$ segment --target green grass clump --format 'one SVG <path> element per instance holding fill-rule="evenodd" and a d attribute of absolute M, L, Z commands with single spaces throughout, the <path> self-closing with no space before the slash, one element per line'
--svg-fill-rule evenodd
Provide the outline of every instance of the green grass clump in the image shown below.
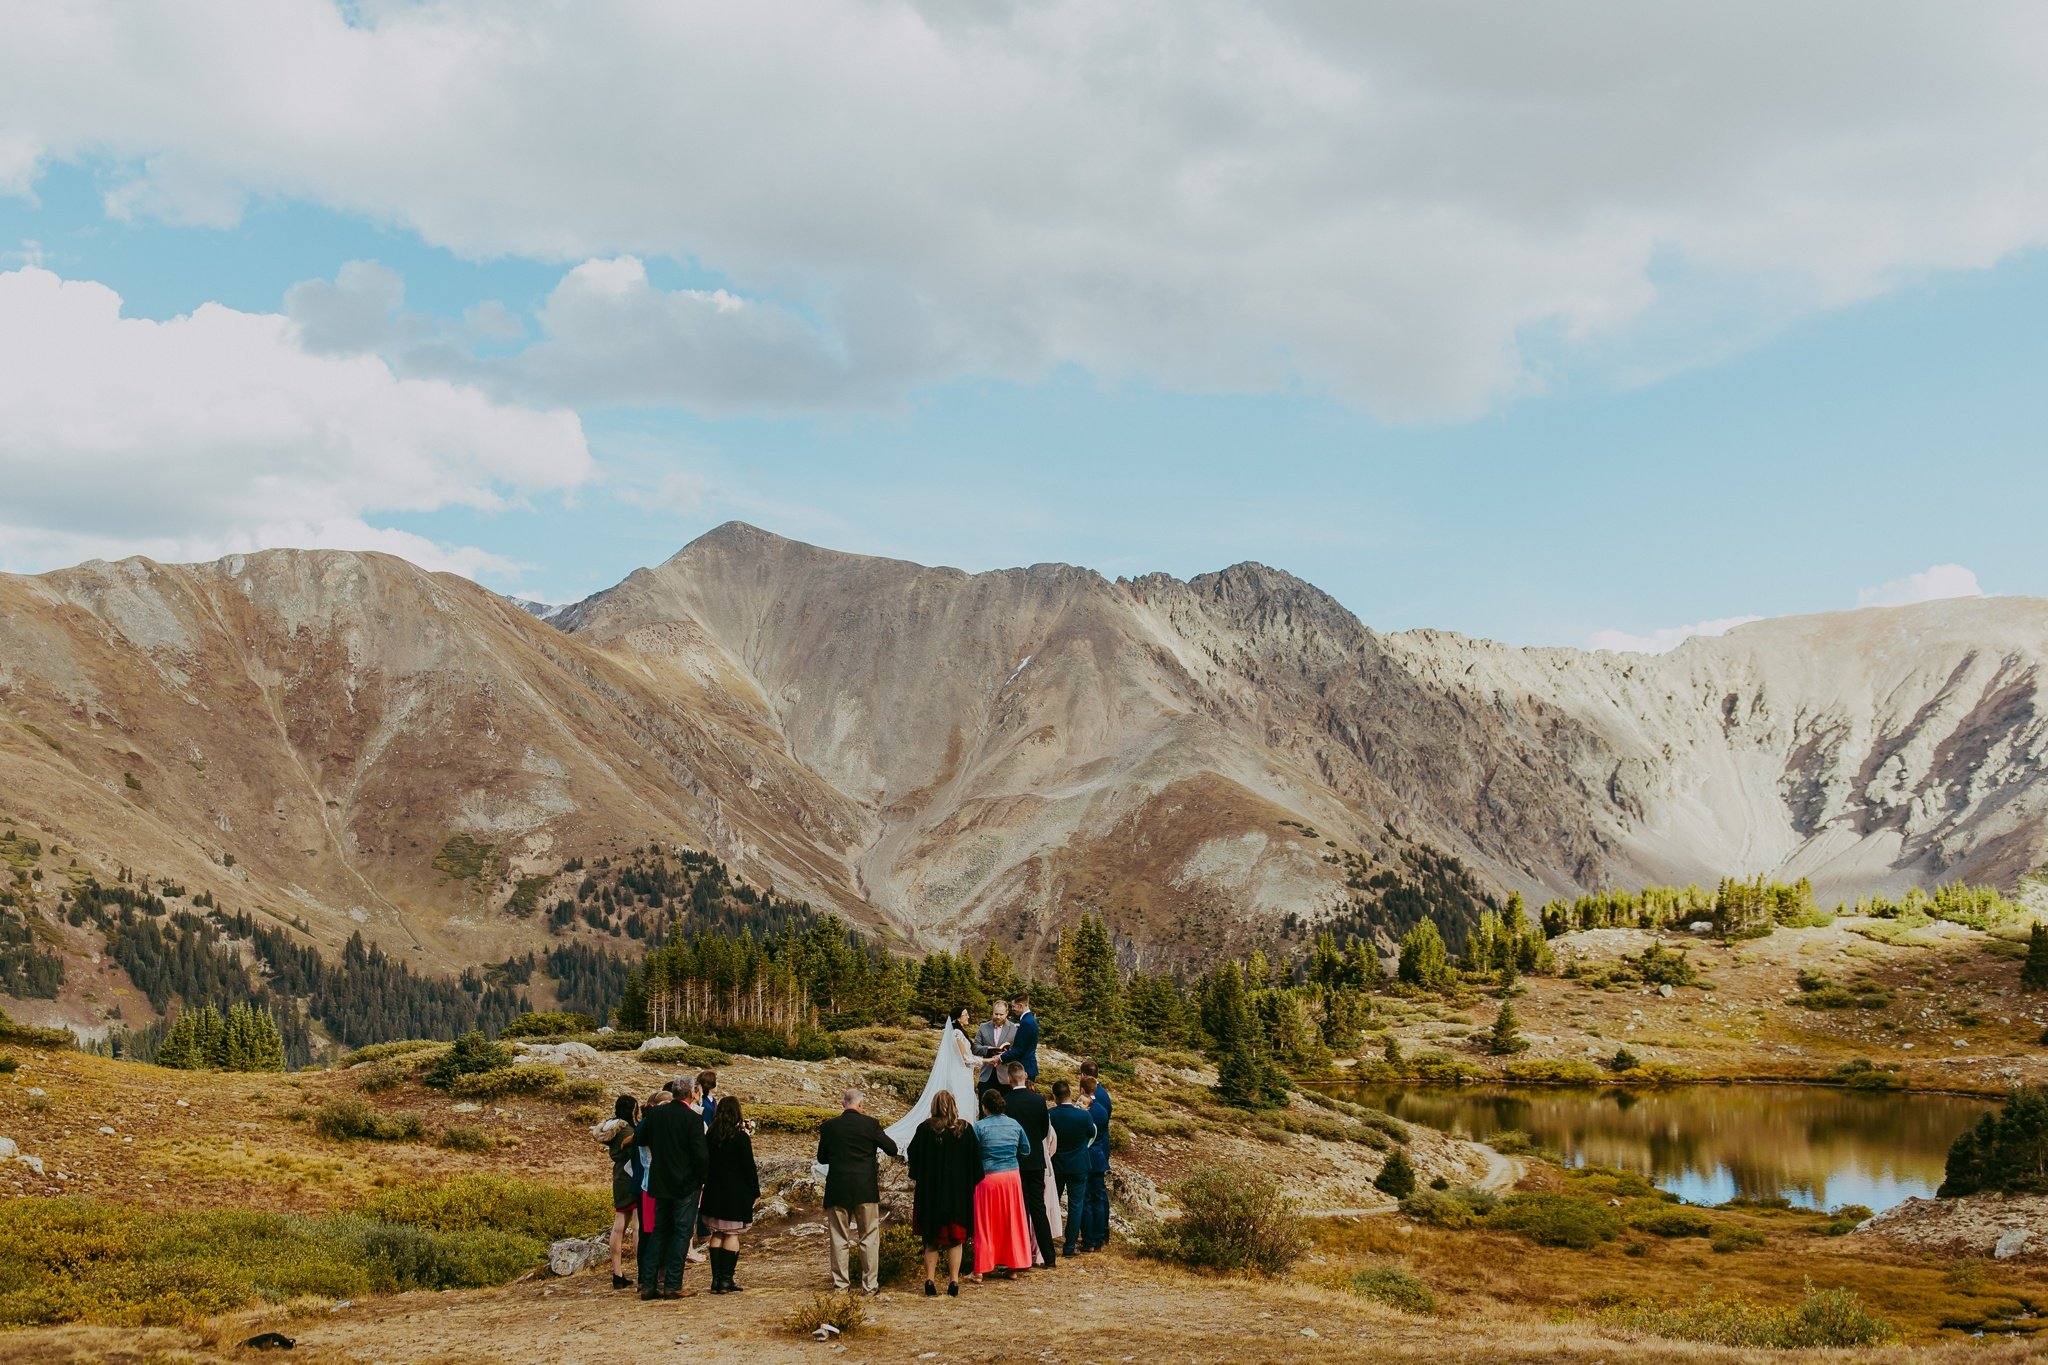
<path fill-rule="evenodd" d="M 1750 1228 L 1724 1226 L 1715 1233 L 1710 1244 L 1714 1252 L 1723 1254 L 1760 1249 L 1766 1245 L 1766 1238 L 1762 1233 Z"/>
<path fill-rule="evenodd" d="M 357 1214 L 311 1217 L 235 1209 L 163 1211 L 82 1199 L 19 1198 L 0 1202 L 0 1328 L 85 1321 L 121 1326 L 188 1324 L 259 1301 L 280 1302 L 301 1296 L 344 1298 L 417 1289 L 457 1289 L 501 1284 L 538 1265 L 558 1230 L 592 1231 L 609 1215 L 601 1192 L 564 1191 L 512 1182 L 486 1182 L 490 1189 L 467 1188 L 458 1197 L 423 1198 L 424 1187 L 394 1187 Z M 421 1213 L 439 1214 L 445 1226 L 431 1226 Z"/>
<path fill-rule="evenodd" d="M 1619 1235 L 1623 1225 L 1619 1216 L 1608 1206 L 1560 1194 L 1540 1192 L 1510 1195 L 1485 1221 L 1488 1227 L 1519 1233 L 1542 1245 L 1588 1250 Z"/>
<path fill-rule="evenodd" d="M 424 1136 L 424 1125 L 418 1116 L 410 1114 L 382 1115 L 361 1098 L 346 1097 L 329 1100 L 312 1117 L 312 1127 L 320 1136 L 336 1141 L 416 1141 Z"/>
<path fill-rule="evenodd" d="M 867 1321 L 867 1312 L 864 1301 L 851 1289 L 836 1293 L 820 1292 L 791 1309 L 784 1319 L 786 1329 L 800 1336 L 811 1336 L 822 1326 L 831 1325 L 843 1336 L 854 1335 Z"/>
<path fill-rule="evenodd" d="M 1897 1332 L 1888 1321 L 1871 1313 L 1856 1294 L 1845 1288 L 1814 1291 L 1809 1281 L 1803 1298 L 1789 1306 L 1766 1305 L 1742 1296 L 1715 1298 L 1706 1290 L 1687 1302 L 1671 1305 L 1641 1302 L 1610 1306 L 1597 1315 L 1604 1326 L 1677 1340 L 1728 1346 L 1774 1349 L 1835 1348 L 1881 1345 L 1895 1339 Z"/>
<path fill-rule="evenodd" d="M 10 1055 L 0 1056 L 0 1075 L 12 1074 L 20 1067 L 18 1059 Z"/>
<path fill-rule="evenodd" d="M 1582 1059 L 1529 1058 L 1508 1062 L 1504 1069 L 1504 1079 L 1512 1083 L 1535 1084 L 1589 1085 L 1599 1083 L 1606 1078 L 1601 1069 L 1590 1062 Z"/>
<path fill-rule="evenodd" d="M 495 845 L 479 841 L 467 834 L 457 834 L 446 841 L 433 860 L 433 866 L 442 873 L 461 881 L 473 881 L 481 878 Z"/>
<path fill-rule="evenodd" d="M 437 1145 L 446 1150 L 475 1153 L 492 1151 L 498 1146 L 497 1141 L 481 1129 L 465 1125 L 452 1125 L 442 1132 Z"/>
<path fill-rule="evenodd" d="M 551 879 L 544 876 L 522 876 L 518 880 L 507 905 L 508 911 L 521 918 L 530 917 L 538 907 L 539 895 Z"/>
<path fill-rule="evenodd" d="M 1631 1225 L 1654 1236 L 1668 1238 L 1710 1237 L 1714 1230 L 1713 1221 L 1701 1210 L 1692 1206 L 1679 1205 L 1675 1206 L 1651 1206 L 1630 1211 L 1627 1220 Z"/>
<path fill-rule="evenodd" d="M 1414 1315 L 1429 1315 L 1435 1312 L 1435 1297 L 1429 1286 L 1404 1264 L 1397 1262 L 1388 1262 L 1368 1267 L 1356 1273 L 1350 1282 L 1351 1291 L 1359 1295 Z"/>

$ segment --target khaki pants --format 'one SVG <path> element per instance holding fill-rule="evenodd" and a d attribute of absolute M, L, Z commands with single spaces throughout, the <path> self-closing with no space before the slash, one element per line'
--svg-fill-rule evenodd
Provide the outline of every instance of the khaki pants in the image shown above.
<path fill-rule="evenodd" d="M 862 1259 L 863 1288 L 870 1293 L 878 1291 L 881 1230 L 880 1207 L 878 1203 L 866 1203 L 851 1207 L 832 1207 L 827 1210 L 832 1285 L 836 1291 L 849 1288 L 848 1253 L 852 1239 L 857 1235 Z"/>

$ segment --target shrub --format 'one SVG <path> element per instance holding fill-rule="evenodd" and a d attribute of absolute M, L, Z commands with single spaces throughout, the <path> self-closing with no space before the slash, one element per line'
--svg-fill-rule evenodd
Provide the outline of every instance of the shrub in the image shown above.
<path fill-rule="evenodd" d="M 1782 1349 L 1871 1346 L 1891 1342 L 1898 1334 L 1889 1322 L 1868 1312 L 1858 1296 L 1844 1287 L 1815 1292 L 1809 1281 L 1801 1301 L 1789 1306 L 1764 1305 L 1740 1296 L 1716 1300 L 1706 1291 L 1682 1304 L 1668 1306 L 1645 1302 L 1617 1304 L 1600 1311 L 1598 1321 L 1605 1326 L 1678 1340 L 1738 1347 Z"/>
<path fill-rule="evenodd" d="M 1350 1286 L 1354 1293 L 1411 1314 L 1428 1315 L 1435 1312 L 1435 1299 L 1431 1288 L 1405 1265 L 1396 1261 L 1367 1267 L 1353 1275 Z"/>
<path fill-rule="evenodd" d="M 367 1068 L 358 1082 L 358 1089 L 367 1094 L 383 1094 L 396 1089 L 405 1081 L 404 1067 L 394 1064 Z"/>
<path fill-rule="evenodd" d="M 637 1051 L 647 1035 L 637 1032 L 616 1030 L 610 1033 L 595 1034 L 586 1040 L 599 1051 L 608 1052 Z"/>
<path fill-rule="evenodd" d="M 434 1231 L 417 1226 L 379 1222 L 362 1222 L 347 1234 L 353 1250 L 374 1277 L 396 1289 L 449 1289 L 482 1287 L 506 1282 L 530 1268 L 545 1248 L 533 1239 L 494 1230 Z"/>
<path fill-rule="evenodd" d="M 1640 1058 L 1624 1046 L 1619 1048 L 1608 1063 L 1609 1070 L 1618 1073 L 1627 1072 L 1640 1066 Z"/>
<path fill-rule="evenodd" d="M 344 1097 L 328 1101 L 313 1115 L 313 1128 L 320 1136 L 336 1141 L 370 1140 L 375 1141 L 413 1141 L 423 1137 L 424 1127 L 418 1116 L 410 1114 L 382 1115 L 360 1098 Z"/>
<path fill-rule="evenodd" d="M 1555 1084 L 1578 1085 L 1598 1083 L 1602 1078 L 1602 1072 L 1593 1063 L 1580 1059 L 1557 1059 L 1535 1058 L 1510 1061 L 1504 1068 L 1504 1078 L 1511 1082 L 1527 1084 Z"/>
<path fill-rule="evenodd" d="M 511 1068 L 514 1058 L 513 1050 L 506 1045 L 488 1040 L 482 1033 L 474 1030 L 463 1035 L 444 1053 L 437 1057 L 426 1073 L 423 1083 L 437 1088 L 451 1089 L 459 1078 Z"/>
<path fill-rule="evenodd" d="M 565 1078 L 560 1068 L 550 1064 L 533 1064 L 521 1066 L 510 1066 L 457 1076 L 452 1083 L 451 1092 L 466 1099 L 494 1099 L 515 1095 L 538 1096 L 565 1095 Z"/>
<path fill-rule="evenodd" d="M 1622 1229 L 1621 1219 L 1607 1206 L 1554 1193 L 1525 1193 L 1510 1195 L 1485 1221 L 1489 1227 L 1520 1233 L 1541 1245 L 1560 1246 L 1589 1251 L 1600 1242 L 1614 1239 Z"/>
<path fill-rule="evenodd" d="M 343 1066 L 351 1068 L 397 1057 L 445 1048 L 448 1045 L 427 1040 L 405 1040 L 368 1045 L 349 1054 Z"/>
<path fill-rule="evenodd" d="M 52 1048 L 68 1048 L 75 1045 L 76 1037 L 66 1028 L 44 1028 L 16 1023 L 9 1018 L 4 1010 L 0 1010 L 0 1042 L 29 1047 Z"/>
<path fill-rule="evenodd" d="M 1713 1251 L 1722 1254 L 1759 1249 L 1766 1245 L 1766 1239 L 1763 1234 L 1753 1229 L 1738 1227 L 1724 1227 L 1715 1234 L 1710 1244 Z"/>
<path fill-rule="evenodd" d="M 7 1056 L 0 1056 L 0 1075 L 12 1074 L 19 1068 L 19 1060 L 8 1054 Z"/>
<path fill-rule="evenodd" d="M 495 1139 L 481 1129 L 464 1125 L 452 1125 L 443 1131 L 437 1145 L 446 1150 L 475 1153 L 494 1150 L 498 1144 Z"/>
<path fill-rule="evenodd" d="M 493 1230 L 546 1242 L 573 1235 L 585 1235 L 610 1224 L 609 1189 L 568 1189 L 507 1177 L 477 1174 L 442 1182 L 405 1182 L 371 1193 L 357 1211 L 369 1219 L 451 1232 Z"/>
<path fill-rule="evenodd" d="M 1655 1206 L 1632 1212 L 1627 1220 L 1635 1227 L 1654 1236 L 1666 1238 L 1707 1237 L 1713 1232 L 1713 1221 L 1702 1211 L 1694 1207 L 1682 1206 Z"/>
<path fill-rule="evenodd" d="M 1397 1150 L 1389 1155 L 1373 1182 L 1376 1189 L 1397 1199 L 1405 1199 L 1415 1192 L 1417 1182 L 1414 1167 L 1404 1151 Z"/>
<path fill-rule="evenodd" d="M 1429 1050 L 1416 1055 L 1408 1065 L 1408 1071 L 1415 1079 L 1433 1084 L 1455 1084 L 1480 1078 L 1483 1074 L 1478 1067 L 1469 1062 L 1454 1058 L 1439 1050 Z"/>
<path fill-rule="evenodd" d="M 837 1116 L 840 1111 L 819 1106 L 764 1104 L 746 1106 L 746 1115 L 755 1122 L 760 1132 L 815 1133 L 819 1125 L 826 1120 Z"/>
<path fill-rule="evenodd" d="M 1184 1213 L 1180 1220 L 1148 1230 L 1141 1247 L 1148 1253 L 1192 1268 L 1281 1274 L 1303 1254 L 1306 1245 L 1300 1214 L 1270 1175 L 1251 1167 L 1216 1166 L 1185 1178 L 1171 1188 Z"/>
<path fill-rule="evenodd" d="M 1418 1191 L 1403 1200 L 1400 1207 L 1403 1213 L 1421 1223 L 1452 1229 L 1470 1227 L 1498 1208 L 1499 1198 L 1490 1192 L 1473 1187 L 1466 1186 L 1442 1191 L 1433 1189 Z"/>
<path fill-rule="evenodd" d="M 1503 1155 L 1513 1156 L 1522 1155 L 1544 1155 L 1544 1150 L 1529 1133 L 1521 1130 L 1505 1130 L 1491 1133 L 1482 1141 Z"/>
<path fill-rule="evenodd" d="M 882 1284 L 899 1284 L 922 1278 L 922 1240 L 906 1220 L 890 1219 L 883 1224 L 879 1256 L 878 1277 Z"/>
<path fill-rule="evenodd" d="M 547 1037 L 566 1037 L 591 1032 L 596 1028 L 596 1021 L 588 1015 L 570 1012 L 552 1011 L 548 1012 L 531 1012 L 518 1016 L 500 1030 L 499 1039 L 525 1039 Z"/>
<path fill-rule="evenodd" d="M 860 1297 L 852 1289 L 837 1293 L 818 1293 L 791 1309 L 784 1321 L 787 1329 L 797 1335 L 812 1336 L 823 1326 L 831 1326 L 843 1335 L 853 1335 L 867 1322 L 866 1309 Z"/>

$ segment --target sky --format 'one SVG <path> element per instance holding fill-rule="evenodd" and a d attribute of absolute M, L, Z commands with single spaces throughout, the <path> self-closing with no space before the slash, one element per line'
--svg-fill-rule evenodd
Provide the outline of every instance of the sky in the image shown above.
<path fill-rule="evenodd" d="M 0 571 L 38 572 L 100 556 L 192 561 L 275 545 L 380 549 L 537 601 L 575 601 L 732 518 L 829 547 L 979 570 L 1048 561 L 1184 576 L 1256 559 L 1318 584 L 1376 629 L 1435 627 L 1522 643 L 1656 650 L 1754 618 L 1986 593 L 2048 594 L 2048 18 L 2036 3 L 1391 6 L 1342 0 L 750 1 L 354 0 L 12 0 L 0 46 Z"/>

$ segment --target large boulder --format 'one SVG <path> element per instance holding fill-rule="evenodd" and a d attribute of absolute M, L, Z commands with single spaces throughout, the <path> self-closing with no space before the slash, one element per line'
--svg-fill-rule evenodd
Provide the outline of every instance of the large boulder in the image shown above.
<path fill-rule="evenodd" d="M 1992 1254 L 1995 1259 L 2003 1260 L 2018 1256 L 2026 1250 L 2031 1234 L 2027 1228 L 2010 1228 L 1998 1237 L 1994 1245 Z"/>
<path fill-rule="evenodd" d="M 638 1050 L 643 1053 L 660 1049 L 671 1048 L 679 1048 L 687 1046 L 686 1041 L 678 1037 L 662 1035 L 646 1038 L 639 1045 Z"/>
<path fill-rule="evenodd" d="M 515 1058 L 515 1064 L 542 1063 L 576 1066 L 596 1065 L 602 1061 L 602 1054 L 588 1044 L 574 1041 L 544 1044 L 520 1044 L 520 1055 Z"/>

